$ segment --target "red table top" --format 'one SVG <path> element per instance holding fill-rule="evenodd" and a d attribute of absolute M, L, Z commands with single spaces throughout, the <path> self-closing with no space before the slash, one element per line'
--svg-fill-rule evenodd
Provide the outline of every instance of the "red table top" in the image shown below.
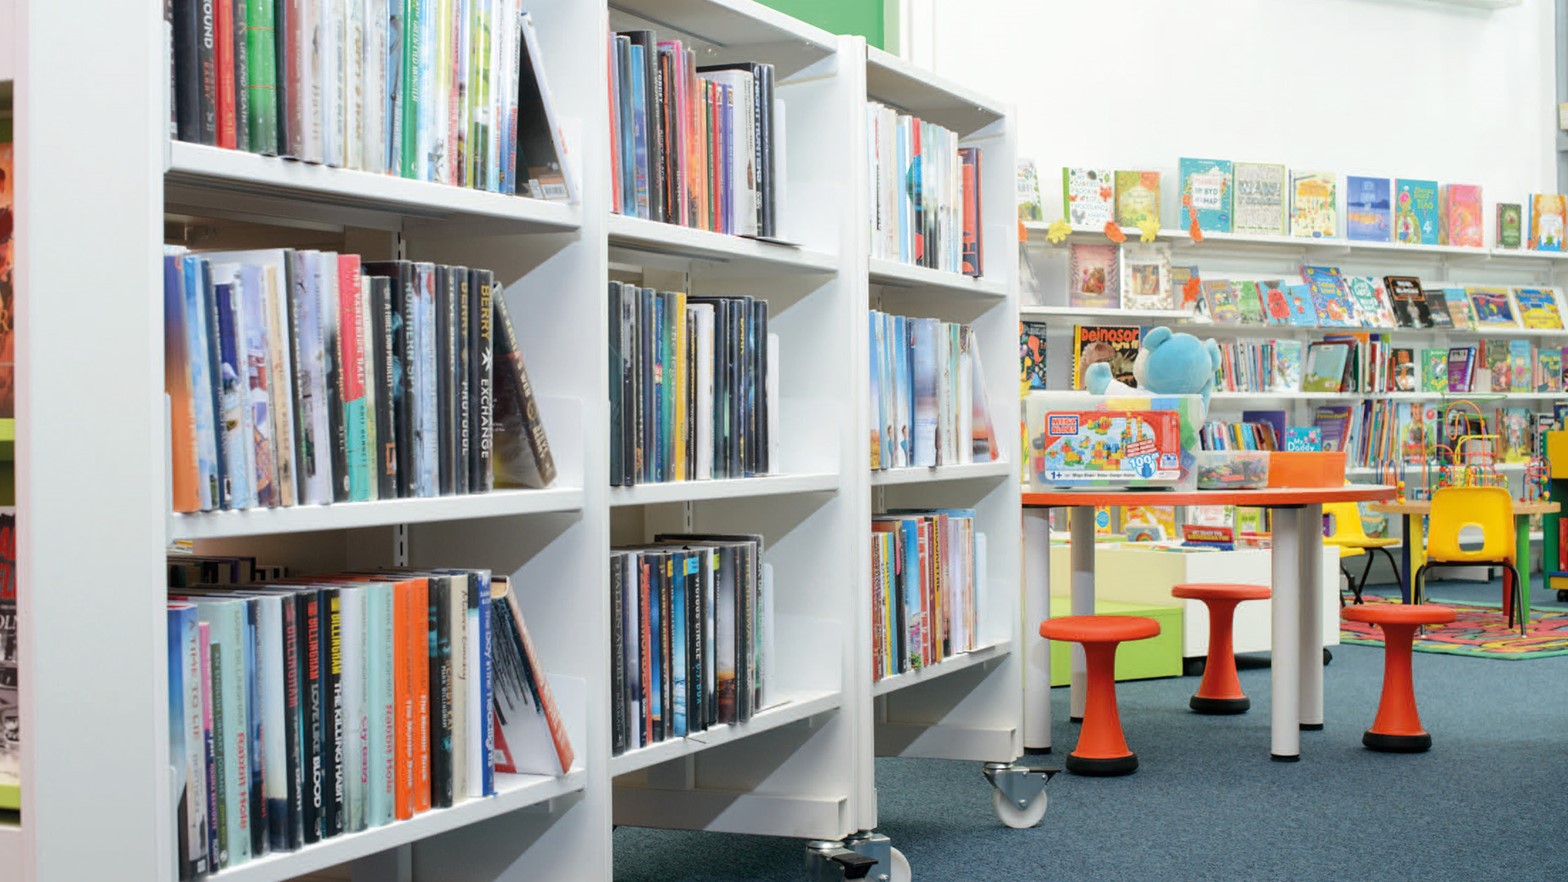
<path fill-rule="evenodd" d="M 1385 485 L 1353 485 L 1348 486 L 1313 488 L 1268 488 L 1252 490 L 1206 491 L 1123 490 L 1099 491 L 1092 489 L 1022 493 L 1022 504 L 1026 507 L 1049 507 L 1150 505 L 1163 506 L 1230 505 L 1261 507 L 1295 506 L 1333 502 L 1379 501 L 1393 499 L 1396 493 L 1396 487 Z"/>

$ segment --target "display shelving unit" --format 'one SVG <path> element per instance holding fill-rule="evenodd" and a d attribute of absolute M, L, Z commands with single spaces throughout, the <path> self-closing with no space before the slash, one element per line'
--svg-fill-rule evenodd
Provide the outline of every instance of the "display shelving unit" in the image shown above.
<path fill-rule="evenodd" d="M 18 489 L 25 823 L 0 826 L 0 864 L 40 882 L 102 878 L 162 882 L 174 877 L 167 774 L 164 552 L 177 539 L 213 553 L 242 552 L 305 571 L 351 567 L 472 565 L 510 574 L 577 754 L 574 768 L 562 777 L 506 776 L 496 796 L 249 862 L 211 877 L 262 882 L 300 877 L 390 880 L 610 880 L 616 823 L 835 840 L 876 827 L 875 753 L 1009 761 L 1021 753 L 1017 532 L 1015 326 L 1013 126 L 1009 111 L 848 38 L 834 37 L 749 0 L 547 0 L 530 5 L 581 198 L 573 205 L 546 203 L 170 141 L 164 26 L 154 7 L 94 0 L 88 6 L 17 0 Z M 198 248 L 296 247 L 480 266 L 496 271 L 519 336 L 560 473 L 549 489 L 242 512 L 169 515 L 159 247 L 171 242 Z M 775 574 L 777 653 L 769 703 L 749 721 L 611 756 L 609 547 L 673 530 L 758 532 Z M 763 478 L 609 487 L 607 279 L 678 290 L 766 297 L 780 346 L 781 461 Z M 781 244 L 665 225 L 611 213 L 605 33 L 638 26 L 696 47 L 700 64 L 752 59 L 774 63 L 788 119 Z M 1002 462 L 870 473 L 868 455 L 867 306 L 975 323 Z M 870 682 L 869 517 L 893 505 L 974 507 L 989 544 L 982 648 L 911 675 Z M 844 185 L 864 172 L 864 102 L 869 95 L 948 126 L 984 150 L 986 275 L 980 279 L 868 259 L 864 189 Z M 114 133 L 113 151 L 82 135 L 83 118 Z M 79 54 L 28 49 L 71 44 Z"/>

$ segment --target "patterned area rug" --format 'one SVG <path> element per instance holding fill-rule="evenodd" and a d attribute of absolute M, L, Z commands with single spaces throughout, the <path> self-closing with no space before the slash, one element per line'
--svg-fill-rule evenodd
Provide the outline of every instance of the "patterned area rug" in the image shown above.
<path fill-rule="evenodd" d="M 1532 610 L 1527 636 L 1521 636 L 1516 628 L 1509 628 L 1500 607 L 1442 603 L 1456 611 L 1457 620 L 1452 624 L 1427 627 L 1425 635 L 1417 634 L 1414 646 L 1415 651 L 1443 653 L 1495 659 L 1518 660 L 1538 659 L 1568 654 L 1568 612 Z M 1341 620 L 1341 640 L 1345 643 L 1374 646 L 1383 646 L 1381 629 L 1374 625 Z M 1368 595 L 1365 599 L 1367 604 L 1396 603 L 1400 601 Z"/>

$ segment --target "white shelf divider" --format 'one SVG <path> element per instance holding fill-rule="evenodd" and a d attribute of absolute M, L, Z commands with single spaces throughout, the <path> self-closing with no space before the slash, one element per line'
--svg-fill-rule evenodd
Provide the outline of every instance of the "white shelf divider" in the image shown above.
<path fill-rule="evenodd" d="M 756 714 L 744 723 L 721 725 L 681 738 L 670 738 L 611 758 L 609 764 L 611 777 L 617 777 L 687 756 L 837 710 L 841 707 L 844 697 L 839 691 L 820 691 L 790 695 Z"/>

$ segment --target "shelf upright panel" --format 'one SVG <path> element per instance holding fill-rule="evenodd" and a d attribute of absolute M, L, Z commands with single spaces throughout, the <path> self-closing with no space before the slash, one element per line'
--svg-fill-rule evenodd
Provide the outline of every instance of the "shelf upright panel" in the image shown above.
<path fill-rule="evenodd" d="M 163 22 L 150 4 L 98 3 L 86 15 L 80 5 L 38 1 L 19 4 L 18 55 L 15 127 L 16 290 L 18 557 L 21 616 L 22 831 L 20 877 L 35 882 L 112 878 L 129 882 L 163 882 L 174 877 L 168 778 L 166 628 L 162 565 L 166 495 L 160 195 L 163 139 L 168 128 Z"/>

